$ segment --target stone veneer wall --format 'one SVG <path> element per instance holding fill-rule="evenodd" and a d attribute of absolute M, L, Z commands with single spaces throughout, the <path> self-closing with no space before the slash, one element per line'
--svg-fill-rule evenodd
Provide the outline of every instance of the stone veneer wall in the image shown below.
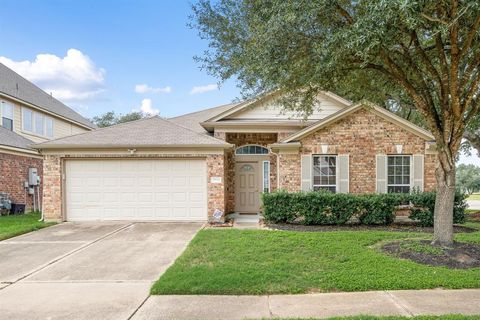
<path fill-rule="evenodd" d="M 225 172 L 226 180 L 226 212 L 229 213 L 234 211 L 235 207 L 235 149 L 241 146 L 251 144 L 261 145 L 266 147 L 270 144 L 277 142 L 278 137 L 278 133 L 235 133 L 215 132 L 214 136 L 234 145 L 234 148 L 227 150 L 225 158 L 226 160 Z M 277 184 L 277 154 L 270 153 L 269 157 L 270 165 L 270 181 L 271 191 L 276 190 Z"/>
<path fill-rule="evenodd" d="M 0 152 L 0 192 L 4 192 L 8 193 L 12 202 L 20 204 L 26 204 L 26 212 L 33 210 L 33 195 L 29 195 L 27 190 L 24 186 L 24 182 L 28 180 L 28 169 L 31 167 L 37 168 L 37 172 L 41 178 L 40 191 L 40 195 L 42 192 L 43 179 L 42 175 L 43 167 L 41 158 L 35 158 L 33 157 Z"/>
<path fill-rule="evenodd" d="M 376 191 L 376 154 L 397 154 L 395 144 L 403 145 L 403 154 L 421 154 L 425 155 L 424 170 L 424 191 L 433 190 L 435 186 L 435 170 L 436 156 L 425 153 L 425 140 L 366 110 L 362 109 L 345 118 L 307 136 L 300 141 L 302 145 L 299 155 L 291 155 L 287 154 L 281 155 L 279 176 L 281 176 L 280 187 L 292 191 L 297 191 L 301 189 L 300 180 L 301 173 L 300 156 L 307 154 L 321 154 L 321 144 L 329 144 L 328 154 L 349 154 L 350 193 L 372 193 Z"/>
<path fill-rule="evenodd" d="M 211 217 L 215 209 L 225 211 L 225 198 L 224 153 L 216 154 L 153 154 L 129 155 L 101 154 L 82 154 L 56 155 L 46 155 L 43 164 L 44 179 L 43 206 L 45 219 L 59 221 L 63 220 L 62 209 L 63 204 L 62 199 L 63 194 L 62 185 L 63 163 L 65 159 L 92 158 L 146 158 L 151 159 L 174 158 L 206 158 L 207 174 L 207 202 L 208 218 Z M 210 177 L 221 177 L 222 183 L 211 183 Z"/>

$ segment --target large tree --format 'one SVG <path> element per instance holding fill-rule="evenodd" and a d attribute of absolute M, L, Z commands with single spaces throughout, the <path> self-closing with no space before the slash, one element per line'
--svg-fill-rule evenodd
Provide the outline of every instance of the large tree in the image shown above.
<path fill-rule="evenodd" d="M 122 123 L 138 120 L 147 117 L 151 116 L 151 115 L 138 111 L 133 111 L 129 113 L 125 114 L 117 114 L 113 111 L 110 111 L 103 114 L 96 116 L 91 119 L 92 122 L 99 127 L 106 127 Z"/>
<path fill-rule="evenodd" d="M 407 106 L 413 106 L 435 138 L 438 154 L 438 163 L 436 171 L 437 189 L 433 244 L 451 245 L 453 238 L 453 203 L 455 187 L 455 161 L 467 124 L 477 115 L 479 107 L 480 57 L 480 0 L 317 0 L 294 1 L 276 0 L 219 0 L 212 3 L 208 0 L 201 0 L 193 6 L 192 25 L 199 30 L 200 37 L 209 40 L 209 48 L 203 56 L 197 58 L 209 72 L 223 80 L 233 77 L 238 79 L 245 95 L 256 95 L 278 90 L 284 94 L 282 99 L 284 108 L 309 114 L 319 90 L 331 90 L 342 94 L 359 96 L 363 91 L 366 98 L 372 97 L 377 101 L 376 83 L 392 88 L 383 92 L 395 92 Z"/>

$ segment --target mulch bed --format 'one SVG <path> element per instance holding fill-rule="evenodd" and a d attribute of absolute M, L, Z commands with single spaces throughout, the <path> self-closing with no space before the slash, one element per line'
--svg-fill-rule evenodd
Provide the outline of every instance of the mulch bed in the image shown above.
<path fill-rule="evenodd" d="M 289 231 L 312 232 L 348 231 L 380 231 L 403 232 L 418 232 L 433 233 L 433 227 L 422 227 L 414 223 L 397 223 L 387 226 L 370 226 L 358 224 L 350 224 L 335 226 L 337 225 L 319 225 L 309 226 L 298 224 L 272 224 L 266 223 L 265 226 L 271 229 Z M 471 233 L 479 230 L 464 226 L 454 225 L 454 233 Z"/>
<path fill-rule="evenodd" d="M 476 213 L 468 214 L 468 219 L 472 221 L 475 221 L 480 222 L 480 212 L 478 212 Z"/>
<path fill-rule="evenodd" d="M 387 244 L 382 247 L 382 250 L 392 255 L 400 258 L 407 259 L 423 264 L 434 266 L 443 266 L 456 269 L 461 269 L 480 268 L 480 245 L 471 243 L 465 243 L 455 242 L 452 248 L 448 248 L 442 249 L 442 254 L 436 253 L 420 252 L 412 250 L 405 250 L 401 241 L 398 241 Z M 430 245 L 430 241 L 426 240 L 420 242 L 424 245 Z"/>

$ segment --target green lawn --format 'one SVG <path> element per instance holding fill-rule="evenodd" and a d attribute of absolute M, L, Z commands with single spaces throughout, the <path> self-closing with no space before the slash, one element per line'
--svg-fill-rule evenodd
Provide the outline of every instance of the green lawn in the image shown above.
<path fill-rule="evenodd" d="M 471 194 L 468 198 L 467 200 L 480 200 L 480 193 L 474 193 L 476 194 Z"/>
<path fill-rule="evenodd" d="M 467 316 L 461 315 L 445 315 L 443 316 L 416 316 L 412 317 L 392 316 L 385 316 L 381 317 L 371 316 L 363 316 L 343 317 L 339 317 L 329 318 L 325 320 L 405 320 L 409 319 L 416 320 L 469 320 L 480 319 L 480 315 Z M 295 320 L 314 320 L 314 318 L 305 319 L 295 318 Z M 277 320 L 294 320 L 292 319 L 283 319 L 277 318 Z"/>
<path fill-rule="evenodd" d="M 4 216 L 0 216 L 0 240 L 2 240 L 26 233 L 46 227 L 53 225 L 55 223 L 47 223 L 38 221 L 41 216 L 39 213 L 28 213 L 30 214 L 18 215 Z"/>
<path fill-rule="evenodd" d="M 275 294 L 318 292 L 437 288 L 480 288 L 480 268 L 465 270 L 458 270 L 441 267 L 432 267 L 388 256 L 378 250 L 379 244 L 391 240 L 411 238 L 431 238 L 430 234 L 377 231 L 298 232 L 280 231 L 223 229 L 205 229 L 198 233 L 186 250 L 154 285 L 151 290 L 152 294 Z M 480 243 L 480 232 L 466 233 L 456 235 L 458 241 L 468 241 Z M 479 223 L 471 222 L 467 225 L 480 227 Z"/>

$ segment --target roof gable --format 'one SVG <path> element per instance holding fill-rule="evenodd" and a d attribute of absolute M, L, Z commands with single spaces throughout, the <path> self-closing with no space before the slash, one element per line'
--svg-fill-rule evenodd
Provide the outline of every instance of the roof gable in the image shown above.
<path fill-rule="evenodd" d="M 23 103 L 32 105 L 32 106 L 76 123 L 84 127 L 91 128 L 96 128 L 96 126 L 87 119 L 83 117 L 72 109 L 45 92 L 41 89 L 1 63 L 0 64 L 0 95 L 4 95 L 15 100 L 18 100 Z"/>
<path fill-rule="evenodd" d="M 318 130 L 338 121 L 363 108 L 404 129 L 428 141 L 435 140 L 432 134 L 426 130 L 406 120 L 387 110 L 368 101 L 361 101 L 353 105 L 329 116 L 313 124 L 308 127 L 293 134 L 285 138 L 281 143 L 288 143 L 299 140 L 308 135 Z"/>
<path fill-rule="evenodd" d="M 240 102 L 238 102 L 215 107 L 206 109 L 190 113 L 175 117 L 167 119 L 172 122 L 195 131 L 195 132 L 207 134 L 209 132 L 200 124 L 210 118 L 215 116 L 240 104 Z"/>
<path fill-rule="evenodd" d="M 283 111 L 281 106 L 275 103 L 274 99 L 275 93 L 272 93 L 260 98 L 248 100 L 238 104 L 233 107 L 204 121 L 209 123 L 229 120 L 242 121 L 246 121 L 250 120 L 255 121 L 262 121 L 260 120 L 270 121 L 275 120 L 279 121 L 294 120 L 303 121 L 304 117 L 294 112 Z M 314 108 L 312 115 L 309 116 L 308 120 L 320 120 L 352 104 L 351 102 L 336 95 L 330 92 L 321 92 L 318 97 L 319 103 Z"/>
<path fill-rule="evenodd" d="M 230 145 L 224 141 L 207 135 L 196 132 L 159 117 L 153 117 L 125 123 L 58 139 L 45 142 L 34 145 L 36 149 L 67 148 L 104 148 L 127 147 L 181 147 L 185 146 L 208 147 L 229 147 Z"/>

